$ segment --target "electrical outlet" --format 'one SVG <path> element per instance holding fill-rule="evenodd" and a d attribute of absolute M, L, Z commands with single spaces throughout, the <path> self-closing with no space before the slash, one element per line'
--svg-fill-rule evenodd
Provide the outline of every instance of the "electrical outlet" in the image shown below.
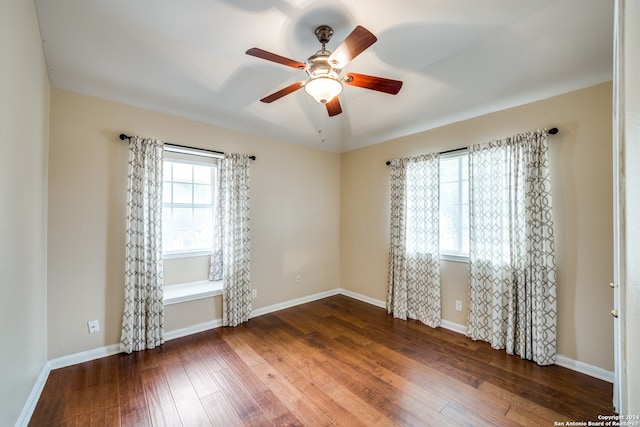
<path fill-rule="evenodd" d="M 257 289 L 253 289 L 251 295 L 252 295 L 252 299 L 256 299 L 258 296 L 258 291 Z"/>
<path fill-rule="evenodd" d="M 302 274 L 297 274 L 296 277 L 296 281 L 297 283 L 301 283 L 302 276 L 300 275 Z"/>
<path fill-rule="evenodd" d="M 456 312 L 457 311 L 462 311 L 462 302 L 460 300 L 456 300 L 455 305 Z"/>
<path fill-rule="evenodd" d="M 92 334 L 100 331 L 99 323 L 98 320 L 88 321 L 88 329 L 90 334 Z"/>

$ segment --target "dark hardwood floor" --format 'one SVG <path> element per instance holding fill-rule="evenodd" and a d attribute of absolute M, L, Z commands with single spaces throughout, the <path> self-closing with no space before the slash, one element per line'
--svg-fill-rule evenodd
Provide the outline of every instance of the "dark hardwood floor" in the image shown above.
<path fill-rule="evenodd" d="M 417 322 L 395 320 L 382 309 L 342 296 L 336 296 L 255 318 L 237 328 L 222 328 L 167 342 L 160 348 L 128 355 L 122 354 L 52 371 L 30 422 L 30 426 L 254 426 L 289 425 L 324 426 L 333 425 L 356 426 L 554 426 L 554 422 L 596 421 L 599 414 L 612 414 L 612 384 L 557 366 L 542 367 L 442 328 L 432 329 Z"/>

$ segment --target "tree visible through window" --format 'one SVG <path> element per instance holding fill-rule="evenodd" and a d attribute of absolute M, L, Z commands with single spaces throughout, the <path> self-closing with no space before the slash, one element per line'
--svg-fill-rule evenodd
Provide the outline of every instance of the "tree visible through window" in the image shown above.
<path fill-rule="evenodd" d="M 215 185 L 217 168 L 214 159 L 207 159 L 203 157 L 165 153 L 163 187 L 163 254 L 169 254 L 205 251 L 210 251 L 213 245 L 213 233 L 215 210 L 216 190 Z M 211 164 L 206 160 L 212 160 Z"/>
<path fill-rule="evenodd" d="M 468 174 L 468 153 L 464 151 L 440 155 L 440 253 L 445 257 L 468 257 L 469 251 L 469 197 Z"/>

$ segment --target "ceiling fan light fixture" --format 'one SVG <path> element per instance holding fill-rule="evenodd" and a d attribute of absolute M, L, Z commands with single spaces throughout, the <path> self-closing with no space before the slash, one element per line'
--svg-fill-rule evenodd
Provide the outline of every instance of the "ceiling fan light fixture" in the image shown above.
<path fill-rule="evenodd" d="M 325 104 L 329 102 L 343 91 L 342 83 L 334 78 L 327 76 L 319 76 L 309 80 L 304 87 L 305 92 L 316 100 L 318 103 Z"/>

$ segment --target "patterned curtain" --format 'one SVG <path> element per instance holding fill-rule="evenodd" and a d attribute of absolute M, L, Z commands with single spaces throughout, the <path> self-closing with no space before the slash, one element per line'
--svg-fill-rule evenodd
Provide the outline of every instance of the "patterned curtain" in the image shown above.
<path fill-rule="evenodd" d="M 505 349 L 508 354 L 516 354 L 542 365 L 555 364 L 556 338 L 556 279 L 553 232 L 551 187 L 547 154 L 547 131 L 536 131 L 493 142 L 473 146 L 469 148 L 470 222 L 470 308 L 467 334 L 473 339 L 487 341 L 496 349 Z"/>
<path fill-rule="evenodd" d="M 218 179 L 216 193 L 218 196 L 217 212 L 215 217 L 216 221 L 214 225 L 214 232 L 213 245 L 210 257 L 208 280 L 211 281 L 221 281 L 223 278 L 223 243 L 222 239 L 223 233 L 223 221 L 221 207 L 219 200 L 221 195 L 220 190 L 220 179 Z M 219 170 L 221 165 L 223 162 L 219 161 L 217 163 Z M 222 172 L 218 172 L 218 177 L 220 178 Z"/>
<path fill-rule="evenodd" d="M 407 318 L 416 319 L 432 327 L 440 326 L 441 314 L 439 256 L 439 153 L 411 158 L 395 159 L 391 161 L 391 212 L 389 271 L 387 302 L 387 311 L 395 317 L 406 320 Z"/>
<path fill-rule="evenodd" d="M 223 326 L 234 326 L 247 321 L 252 310 L 250 276 L 250 213 L 249 204 L 250 200 L 249 187 L 249 156 L 240 154 L 226 154 L 219 174 L 220 184 L 219 201 L 218 206 L 220 223 L 218 236 L 222 242 L 223 316 Z"/>
<path fill-rule="evenodd" d="M 130 138 L 129 149 L 125 263 L 125 300 L 120 349 L 127 353 L 156 347 L 164 342 L 164 327 L 162 237 L 163 141 L 135 137 Z"/>

